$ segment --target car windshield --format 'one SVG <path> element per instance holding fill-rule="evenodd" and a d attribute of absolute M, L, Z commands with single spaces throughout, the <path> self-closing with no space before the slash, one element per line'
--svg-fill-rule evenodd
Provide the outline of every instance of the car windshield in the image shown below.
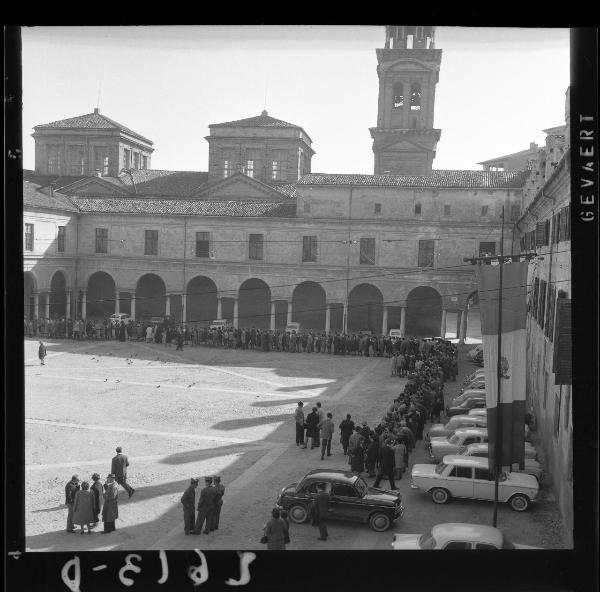
<path fill-rule="evenodd" d="M 422 549 L 434 549 L 435 547 L 435 541 L 431 534 L 430 533 L 426 533 L 426 534 L 421 535 L 419 539 L 419 547 Z"/>
<path fill-rule="evenodd" d="M 448 437 L 448 442 L 451 444 L 458 444 L 460 441 L 460 436 L 454 432 L 453 432 L 451 436 Z"/>
<path fill-rule="evenodd" d="M 365 495 L 368 491 L 368 486 L 366 482 L 360 477 L 358 477 L 356 481 L 355 480 L 354 485 L 356 489 L 359 493 L 361 497 Z"/>
<path fill-rule="evenodd" d="M 445 463 L 441 462 L 439 462 L 435 468 L 435 472 L 438 474 L 441 474 L 447 466 Z"/>

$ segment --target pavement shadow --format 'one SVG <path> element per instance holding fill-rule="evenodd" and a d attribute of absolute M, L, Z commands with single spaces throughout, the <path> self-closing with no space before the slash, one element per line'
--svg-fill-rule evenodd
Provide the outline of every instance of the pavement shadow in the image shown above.
<path fill-rule="evenodd" d="M 248 444 L 234 444 L 216 448 L 208 449 L 198 449 L 169 455 L 159 461 L 160 464 L 171 464 L 173 465 L 184 464 L 196 461 L 203 460 L 226 455 L 235 452 L 235 453 L 244 452 L 244 446 L 254 446 L 254 444 L 250 443 Z"/>
<path fill-rule="evenodd" d="M 65 505 L 61 504 L 51 508 L 47 508 L 36 510 L 32 510 L 32 513 L 40 513 L 53 512 L 58 510 L 65 509 Z"/>
<path fill-rule="evenodd" d="M 233 430 L 257 426 L 269 424 L 284 421 L 282 422 L 287 422 L 290 420 L 291 414 L 286 414 L 272 415 L 260 417 L 229 420 L 219 422 L 213 425 L 211 429 L 222 430 Z"/>

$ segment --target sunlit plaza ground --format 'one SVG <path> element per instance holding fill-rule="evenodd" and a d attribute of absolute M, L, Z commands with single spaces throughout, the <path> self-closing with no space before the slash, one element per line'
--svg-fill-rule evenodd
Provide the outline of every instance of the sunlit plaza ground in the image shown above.
<path fill-rule="evenodd" d="M 154 343 L 49 341 L 45 367 L 39 365 L 36 340 L 25 340 L 26 410 L 26 549 L 38 551 L 136 549 L 259 549 L 263 526 L 282 486 L 299 480 L 309 470 L 325 466 L 344 469 L 348 466 L 340 448 L 337 426 L 346 413 L 373 426 L 380 421 L 392 399 L 401 391 L 405 379 L 391 378 L 388 358 L 360 358 L 313 354 L 270 353 L 187 346 L 183 352 Z M 317 541 L 317 530 L 309 525 L 292 525 L 290 549 L 389 549 L 394 531 L 420 534 L 439 522 L 458 521 L 490 524 L 492 512 L 491 503 L 454 500 L 446 506 L 436 506 L 425 493 L 409 489 L 407 477 L 398 482 L 406 510 L 404 517 L 387 532 L 377 534 L 363 524 L 331 523 L 328 542 Z M 65 484 L 75 472 L 84 480 L 97 471 L 104 480 L 118 444 L 130 458 L 129 481 L 136 491 L 131 499 L 122 491 L 116 533 L 85 536 L 66 533 Z M 197 537 L 184 536 L 180 498 L 191 477 L 220 474 L 226 489 L 219 532 Z M 525 514 L 500 507 L 499 523 L 516 542 L 550 548 L 563 547 L 557 524 L 558 513 L 550 497 L 543 493 L 538 504 Z M 336 428 L 333 444 L 334 455 L 321 462 L 318 451 L 303 450 L 295 446 L 293 411 L 300 399 L 310 406 L 320 399 L 326 411 L 332 411 Z M 426 461 L 422 441 L 411 456 L 410 463 Z M 465 361 L 461 366 L 459 379 L 473 368 Z M 448 397 L 458 383 L 447 384 Z"/>

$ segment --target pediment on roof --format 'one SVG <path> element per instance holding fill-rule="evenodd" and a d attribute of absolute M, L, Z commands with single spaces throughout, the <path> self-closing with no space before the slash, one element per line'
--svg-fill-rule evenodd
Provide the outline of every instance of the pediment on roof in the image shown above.
<path fill-rule="evenodd" d="M 69 185 L 61 188 L 61 192 L 68 195 L 93 195 L 120 196 L 129 194 L 129 191 L 122 187 L 98 177 L 93 177 L 89 178 L 83 179 Z"/>
<path fill-rule="evenodd" d="M 230 177 L 216 182 L 210 185 L 201 187 L 193 193 L 194 197 L 208 199 L 232 201 L 237 200 L 255 200 L 282 201 L 283 196 L 273 188 L 242 173 L 237 173 Z"/>

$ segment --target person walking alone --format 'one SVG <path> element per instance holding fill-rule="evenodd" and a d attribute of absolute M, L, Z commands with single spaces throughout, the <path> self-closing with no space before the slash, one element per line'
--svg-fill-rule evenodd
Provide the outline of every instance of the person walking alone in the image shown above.
<path fill-rule="evenodd" d="M 325 419 L 319 424 L 321 441 L 321 460 L 325 460 L 324 459 L 325 452 L 327 452 L 327 456 L 331 456 L 331 444 L 334 431 L 334 425 L 332 421 L 332 413 L 328 412 Z"/>
<path fill-rule="evenodd" d="M 192 478 L 191 477 L 190 484 L 183 494 L 180 501 L 181 501 L 183 507 L 184 521 L 184 531 L 185 535 L 189 535 L 194 530 L 195 518 L 195 491 L 199 483 L 198 479 Z"/>
<path fill-rule="evenodd" d="M 304 420 L 305 422 L 303 407 L 303 402 L 299 401 L 296 409 L 294 413 L 296 433 L 296 446 L 304 445 Z"/>
<path fill-rule="evenodd" d="M 45 358 L 47 355 L 47 351 L 45 346 L 42 341 L 39 341 L 38 356 L 40 360 L 41 366 L 45 365 Z"/>
<path fill-rule="evenodd" d="M 119 445 L 116 449 L 117 455 L 112 459 L 111 468 L 111 473 L 115 475 L 117 483 L 123 487 L 127 492 L 130 499 L 135 491 L 127 482 L 127 468 L 129 465 L 128 459 L 126 455 L 122 454 L 122 447 Z"/>

